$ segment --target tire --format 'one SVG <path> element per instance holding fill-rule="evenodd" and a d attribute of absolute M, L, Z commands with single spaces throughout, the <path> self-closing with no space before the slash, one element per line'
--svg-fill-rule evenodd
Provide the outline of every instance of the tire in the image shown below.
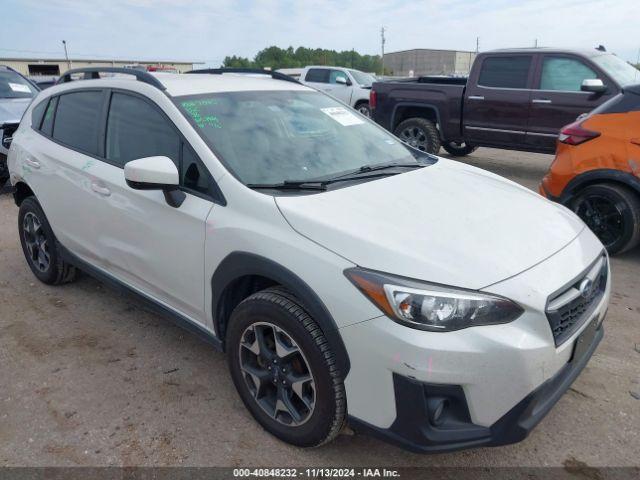
<path fill-rule="evenodd" d="M 451 155 L 456 157 L 460 157 L 465 156 L 475 151 L 478 147 L 470 145 L 465 142 L 459 142 L 461 143 L 450 141 L 452 142 L 446 142 L 442 144 L 442 148 L 446 151 Z"/>
<path fill-rule="evenodd" d="M 619 254 L 637 246 L 640 242 L 640 198 L 637 193 L 624 186 L 606 183 L 587 186 L 571 201 L 571 208 L 589 227 L 598 237 L 606 247 L 610 255 Z"/>
<path fill-rule="evenodd" d="M 435 124 L 431 121 L 423 118 L 416 117 L 405 120 L 398 125 L 393 133 L 403 141 L 411 146 L 427 153 L 436 154 L 439 152 L 441 144 L 440 136 Z"/>
<path fill-rule="evenodd" d="M 22 249 L 28 264 L 33 273 L 41 282 L 51 285 L 59 285 L 73 281 L 76 276 L 76 268 L 62 260 L 59 244 L 41 207 L 34 197 L 29 197 L 22 202 L 19 209 L 18 222 L 19 233 Z"/>
<path fill-rule="evenodd" d="M 245 406 L 262 427 L 281 440 L 300 447 L 317 447 L 332 440 L 342 429 L 346 416 L 346 396 L 343 381 L 336 365 L 336 360 L 320 328 L 291 293 L 281 288 L 271 288 L 253 294 L 238 305 L 231 314 L 226 341 L 228 363 L 233 381 Z M 290 356 L 288 360 L 279 357 L 274 347 L 276 336 Z M 273 408 L 278 404 L 277 398 L 284 398 L 287 403 L 285 410 Z M 304 382 L 294 382 L 290 379 L 312 378 Z M 258 337 L 264 338 L 261 349 Z"/>
<path fill-rule="evenodd" d="M 360 113 L 365 116 L 369 118 L 371 118 L 371 110 L 369 104 L 369 102 L 359 102 L 354 108 Z"/>

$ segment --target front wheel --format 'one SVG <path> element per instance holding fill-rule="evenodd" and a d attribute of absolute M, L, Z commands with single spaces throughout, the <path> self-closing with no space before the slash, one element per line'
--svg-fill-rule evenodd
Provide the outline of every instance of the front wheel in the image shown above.
<path fill-rule="evenodd" d="M 280 288 L 271 288 L 251 295 L 237 306 L 232 313 L 226 338 L 228 361 L 232 378 L 243 402 L 255 419 L 270 433 L 288 443 L 303 447 L 315 447 L 330 441 L 340 432 L 346 417 L 346 402 L 344 385 L 336 364 L 334 355 L 319 327 L 292 294 Z"/>
<path fill-rule="evenodd" d="M 450 155 L 458 157 L 465 156 L 475 151 L 478 147 L 470 145 L 465 142 L 450 141 L 442 144 L 442 146 Z"/>
<path fill-rule="evenodd" d="M 438 130 L 435 124 L 429 120 L 417 117 L 408 119 L 400 123 L 394 131 L 395 135 L 412 147 L 425 152 L 433 154 L 437 154 L 440 149 L 441 143 Z"/>
<path fill-rule="evenodd" d="M 634 247 L 640 243 L 640 197 L 634 192 L 623 186 L 603 183 L 589 186 L 580 192 L 571 204 L 573 210 L 599 238 L 611 255 L 621 253 Z"/>

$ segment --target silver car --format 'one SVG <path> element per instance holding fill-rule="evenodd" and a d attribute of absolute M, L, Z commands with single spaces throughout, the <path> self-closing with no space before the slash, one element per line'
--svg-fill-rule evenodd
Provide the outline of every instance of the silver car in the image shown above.
<path fill-rule="evenodd" d="M 0 65 L 0 188 L 5 184 L 9 177 L 6 163 L 8 151 L 11 141 L 12 136 L 18 126 L 22 116 L 33 98 L 39 90 L 38 87 L 14 70 L 9 67 Z"/>

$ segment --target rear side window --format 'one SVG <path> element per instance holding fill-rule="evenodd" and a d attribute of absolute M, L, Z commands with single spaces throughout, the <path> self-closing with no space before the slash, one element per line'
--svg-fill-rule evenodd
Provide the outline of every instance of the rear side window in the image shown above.
<path fill-rule="evenodd" d="M 306 73 L 305 80 L 309 82 L 325 83 L 329 83 L 330 69 L 317 69 L 312 68 Z"/>
<path fill-rule="evenodd" d="M 54 115 L 56 107 L 58 101 L 58 97 L 55 97 L 50 100 L 42 120 L 40 131 L 46 135 L 52 136 L 53 129 Z"/>
<path fill-rule="evenodd" d="M 106 139 L 106 158 L 113 163 L 122 167 L 129 161 L 150 156 L 165 156 L 173 160 L 178 168 L 180 156 L 180 139 L 175 130 L 157 108 L 140 98 L 130 95 L 114 93 L 111 100 L 107 124 Z"/>
<path fill-rule="evenodd" d="M 562 57 L 544 57 L 540 85 L 540 90 L 565 91 L 570 91 L 577 92 L 581 91 L 581 86 L 584 79 L 595 79 L 599 77 L 593 70 L 577 59 Z"/>
<path fill-rule="evenodd" d="M 489 87 L 502 88 L 527 88 L 529 72 L 532 60 L 532 56 L 519 56 L 491 57 L 487 58 L 483 61 L 478 82 L 478 85 Z"/>
<path fill-rule="evenodd" d="M 74 149 L 94 155 L 98 155 L 98 133 L 103 94 L 98 91 L 79 91 L 59 96 L 53 131 L 53 138 L 58 141 Z"/>

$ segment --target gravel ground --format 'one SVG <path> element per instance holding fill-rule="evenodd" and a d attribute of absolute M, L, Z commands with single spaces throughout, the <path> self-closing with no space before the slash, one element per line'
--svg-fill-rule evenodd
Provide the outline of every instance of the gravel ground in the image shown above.
<path fill-rule="evenodd" d="M 262 430 L 243 407 L 229 377 L 224 356 L 167 321 L 143 310 L 137 301 L 114 292 L 88 276 L 82 276 L 76 283 L 61 287 L 47 287 L 35 281 L 23 258 L 17 235 L 17 209 L 9 195 L 0 195 L 0 466 L 148 465 L 241 466 L 562 466 L 573 471 L 588 466 L 639 466 L 640 460 L 640 248 L 613 260 L 613 294 L 606 325 L 605 337 L 591 362 L 560 402 L 526 440 L 516 445 L 429 456 L 409 453 L 366 436 L 343 434 L 333 443 L 318 449 L 300 450 L 280 442 Z M 481 149 L 464 160 L 535 188 L 551 161 L 551 156 Z"/>

